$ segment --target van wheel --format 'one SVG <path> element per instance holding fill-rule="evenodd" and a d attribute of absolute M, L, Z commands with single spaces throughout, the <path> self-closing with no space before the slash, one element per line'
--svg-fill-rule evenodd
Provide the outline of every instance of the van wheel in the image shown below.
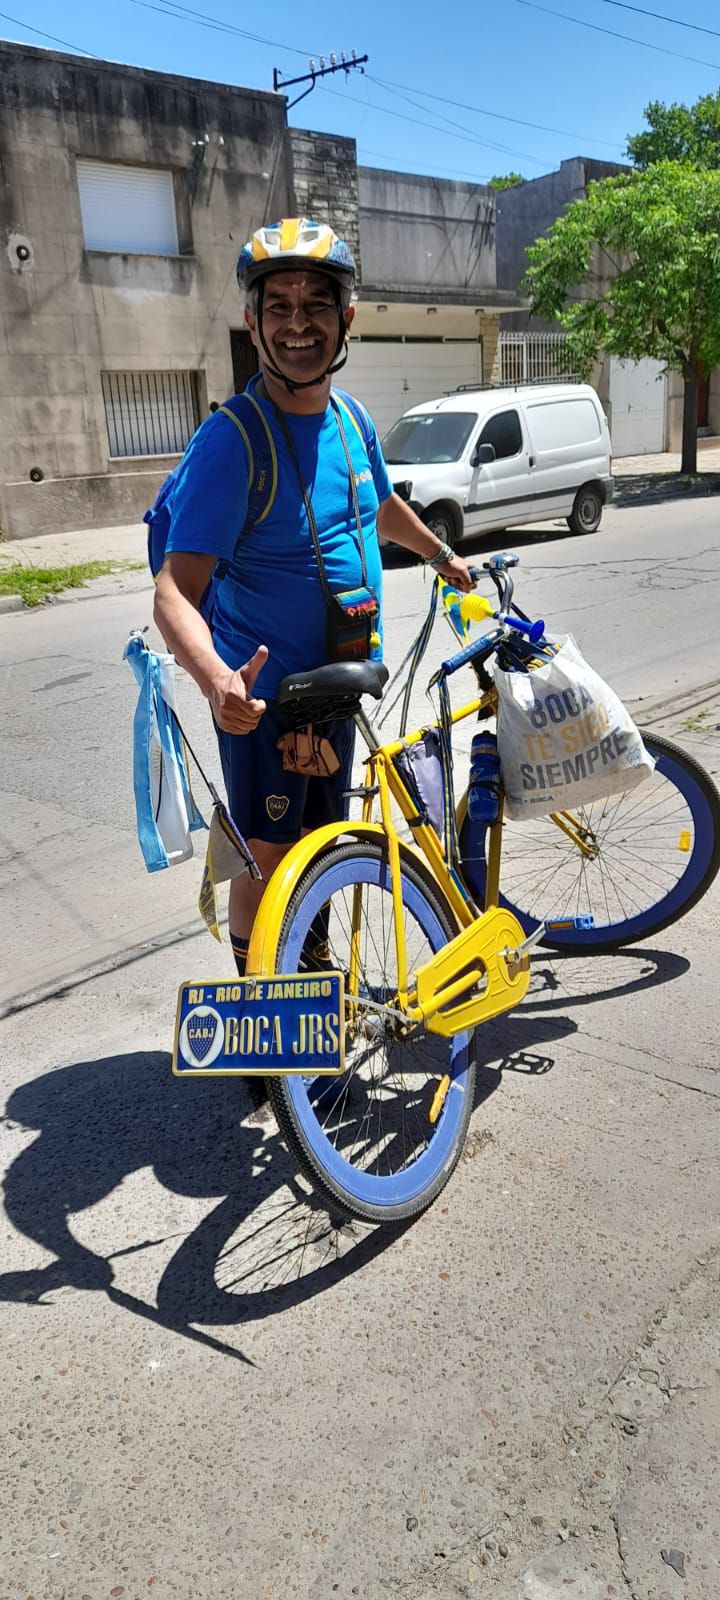
<path fill-rule="evenodd" d="M 425 512 L 422 519 L 426 525 L 437 537 L 440 541 L 449 545 L 454 551 L 459 537 L 459 532 L 454 515 L 450 508 L 445 506 L 436 506 Z"/>
<path fill-rule="evenodd" d="M 571 514 L 567 519 L 568 527 L 572 533 L 581 535 L 595 532 L 600 524 L 603 507 L 603 499 L 598 489 L 592 485 L 584 485 L 576 495 Z"/>

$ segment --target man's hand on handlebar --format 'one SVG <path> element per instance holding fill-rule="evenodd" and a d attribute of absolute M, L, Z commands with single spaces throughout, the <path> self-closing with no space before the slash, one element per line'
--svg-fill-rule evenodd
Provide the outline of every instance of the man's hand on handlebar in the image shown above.
<path fill-rule="evenodd" d="M 460 593 L 467 593 L 475 587 L 479 574 L 460 556 L 453 554 L 449 560 L 439 569 L 441 577 Z"/>

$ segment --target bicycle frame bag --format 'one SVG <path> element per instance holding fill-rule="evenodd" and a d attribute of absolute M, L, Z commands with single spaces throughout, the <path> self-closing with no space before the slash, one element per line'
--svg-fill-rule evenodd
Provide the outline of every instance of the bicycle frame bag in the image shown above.
<path fill-rule="evenodd" d="M 505 670 L 496 661 L 494 679 L 498 697 L 498 745 L 507 817 L 515 821 L 567 810 L 628 791 L 649 776 L 655 765 L 635 724 L 618 696 L 584 659 L 572 637 L 564 637 L 552 658 L 543 660 L 541 650 L 526 670 Z"/>
<path fill-rule="evenodd" d="M 407 746 L 394 758 L 396 767 L 418 810 L 418 816 L 409 826 L 414 827 L 430 824 L 442 839 L 444 820 L 444 782 L 440 735 L 437 729 L 431 728 L 424 732 L 421 739 Z"/>

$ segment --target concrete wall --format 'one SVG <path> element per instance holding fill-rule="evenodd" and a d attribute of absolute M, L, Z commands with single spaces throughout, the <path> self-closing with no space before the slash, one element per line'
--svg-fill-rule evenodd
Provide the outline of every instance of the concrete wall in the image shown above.
<path fill-rule="evenodd" d="M 470 304 L 496 294 L 495 224 L 495 195 L 487 187 L 363 167 L 359 168 L 359 208 L 363 266 L 362 298 L 382 300 L 397 294 L 419 302 Z"/>
<path fill-rule="evenodd" d="M 628 169 L 619 164 L 602 162 L 578 157 L 562 162 L 559 170 L 499 193 L 497 197 L 497 226 L 496 243 L 498 288 L 518 291 L 528 266 L 526 251 L 575 200 L 584 198 L 588 183 Z M 503 320 L 502 326 L 509 331 L 540 331 L 553 329 L 556 324 L 523 313 Z M 609 269 L 603 259 L 598 259 L 589 282 L 592 289 L 607 278 Z"/>
<path fill-rule="evenodd" d="M 232 393 L 229 329 L 243 324 L 234 270 L 239 248 L 255 227 L 293 209 L 292 169 L 283 98 L 10 44 L 0 44 L 0 367 L 0 519 L 5 537 L 138 520 L 174 458 L 110 459 L 100 377 L 102 370 L 193 370 L 200 374 L 201 403 Z M 104 254 L 85 250 L 75 167 L 76 156 L 169 169 L 173 172 L 182 255 L 174 256 Z M 31 258 L 23 265 L 16 255 L 18 239 L 27 241 Z M 44 482 L 31 483 L 28 473 L 39 466 Z"/>

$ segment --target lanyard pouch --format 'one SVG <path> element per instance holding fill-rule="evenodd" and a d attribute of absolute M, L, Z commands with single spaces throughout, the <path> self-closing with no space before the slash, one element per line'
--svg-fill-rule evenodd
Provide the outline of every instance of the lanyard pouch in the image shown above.
<path fill-rule="evenodd" d="M 340 662 L 348 660 L 366 660 L 371 656 L 372 635 L 376 632 L 379 609 L 377 600 L 370 589 L 365 586 L 329 595 L 327 637 L 327 662 Z"/>

